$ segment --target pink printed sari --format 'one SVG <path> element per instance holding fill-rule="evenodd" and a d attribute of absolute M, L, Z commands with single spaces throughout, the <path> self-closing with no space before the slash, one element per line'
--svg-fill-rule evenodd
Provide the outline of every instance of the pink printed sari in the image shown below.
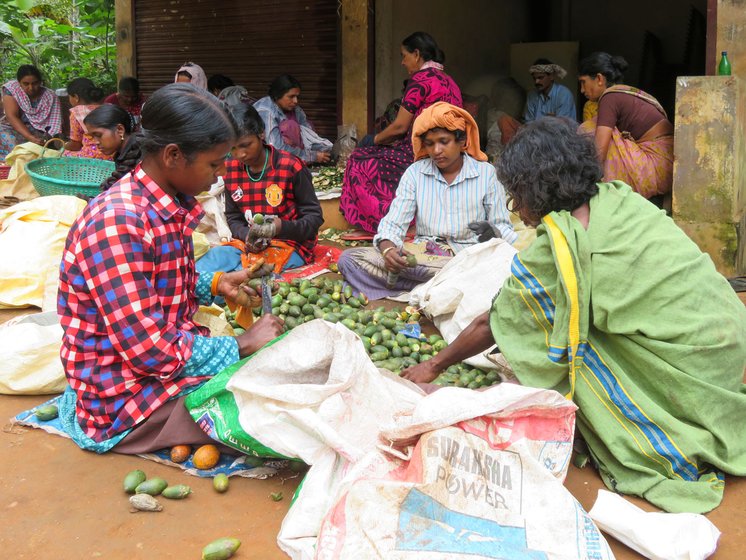
<path fill-rule="evenodd" d="M 93 139 L 88 133 L 84 120 L 87 115 L 100 105 L 79 105 L 70 109 L 70 139 L 81 142 L 82 148 L 78 151 L 65 151 L 64 155 L 68 157 L 79 157 L 97 159 L 110 160 L 114 160 L 114 154 L 108 155 L 101 152 Z"/>
<path fill-rule="evenodd" d="M 649 139 L 634 140 L 627 131 L 620 131 L 615 127 L 612 131 L 612 136 L 606 158 L 604 181 L 620 180 L 628 184 L 637 192 L 646 198 L 671 193 L 673 178 L 673 135 L 665 135 Z M 639 89 L 624 85 L 615 85 L 607 89 L 604 93 L 618 92 L 632 95 L 654 106 L 666 117 L 665 111 L 655 98 Z M 586 121 L 579 126 L 579 132 L 594 135 L 596 130 L 596 115 L 590 120 Z"/>

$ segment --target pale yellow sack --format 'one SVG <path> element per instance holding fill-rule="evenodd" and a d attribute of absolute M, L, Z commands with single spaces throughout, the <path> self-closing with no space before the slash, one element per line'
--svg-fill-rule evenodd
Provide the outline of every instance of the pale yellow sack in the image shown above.
<path fill-rule="evenodd" d="M 0 211 L 0 295 L 0 307 L 19 307 L 34 306 L 41 307 L 44 300 L 45 286 L 49 283 L 49 292 L 55 291 L 59 276 L 58 272 L 62 254 L 69 229 L 76 218 L 86 206 L 86 202 L 76 197 L 68 196 L 46 196 L 23 202 Z"/>
<path fill-rule="evenodd" d="M 210 248 L 210 244 L 207 237 L 203 234 L 195 230 L 192 235 L 194 252 L 195 261 L 205 255 Z"/>
<path fill-rule="evenodd" d="M 4 180 L 0 180 L 0 197 L 11 196 L 15 197 L 21 200 L 28 200 L 40 197 L 33 186 L 30 178 L 25 169 L 25 165 L 29 162 L 40 157 L 43 154 L 45 158 L 51 158 L 60 157 L 61 152 L 50 148 L 44 148 L 32 142 L 27 142 L 15 146 L 11 152 L 5 157 L 6 164 L 11 166 L 8 178 Z"/>
<path fill-rule="evenodd" d="M 205 235 L 210 247 L 217 246 L 232 239 L 232 234 L 227 222 L 225 214 L 225 187 L 222 177 L 218 177 L 217 181 L 213 184 L 208 192 L 202 193 L 196 197 L 203 209 L 205 213 L 196 231 Z"/>
<path fill-rule="evenodd" d="M 14 319 L 0 326 L 0 390 L 0 394 L 29 395 L 59 393 L 63 392 L 67 383 L 60 357 L 60 349 L 63 332 L 58 320 L 56 312 L 28 315 Z"/>
<path fill-rule="evenodd" d="M 231 326 L 226 319 L 224 309 L 214 304 L 210 306 L 205 306 L 201 305 L 195 314 L 193 319 L 198 324 L 209 328 L 212 336 L 234 336 L 235 334 Z"/>

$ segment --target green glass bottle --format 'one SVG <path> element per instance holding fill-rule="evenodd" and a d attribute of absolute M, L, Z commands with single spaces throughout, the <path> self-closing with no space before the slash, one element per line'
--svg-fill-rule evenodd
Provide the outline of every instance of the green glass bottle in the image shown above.
<path fill-rule="evenodd" d="M 722 51 L 721 59 L 717 71 L 717 75 L 727 76 L 731 76 L 731 65 L 728 59 L 727 55 L 727 51 Z"/>

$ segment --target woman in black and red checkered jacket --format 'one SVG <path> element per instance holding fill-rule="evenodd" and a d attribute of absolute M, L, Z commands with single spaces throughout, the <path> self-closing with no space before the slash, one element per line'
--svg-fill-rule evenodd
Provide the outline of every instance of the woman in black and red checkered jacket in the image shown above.
<path fill-rule="evenodd" d="M 199 262 L 198 269 L 237 270 L 260 258 L 275 265 L 275 272 L 304 265 L 312 261 L 318 230 L 323 222 L 322 210 L 314 191 L 310 172 L 299 158 L 265 143 L 263 121 L 253 106 L 237 106 L 233 113 L 238 125 L 240 135 L 231 152 L 232 157 L 226 164 L 227 172 L 223 178 L 226 190 L 226 217 L 234 240 L 228 245 L 211 249 Z"/>

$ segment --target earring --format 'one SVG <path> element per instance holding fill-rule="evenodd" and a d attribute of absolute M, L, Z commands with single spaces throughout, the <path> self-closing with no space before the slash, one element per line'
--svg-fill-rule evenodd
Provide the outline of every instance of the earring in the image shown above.
<path fill-rule="evenodd" d="M 120 136 L 120 139 L 123 143 L 124 139 L 124 135 L 122 133 Z"/>

